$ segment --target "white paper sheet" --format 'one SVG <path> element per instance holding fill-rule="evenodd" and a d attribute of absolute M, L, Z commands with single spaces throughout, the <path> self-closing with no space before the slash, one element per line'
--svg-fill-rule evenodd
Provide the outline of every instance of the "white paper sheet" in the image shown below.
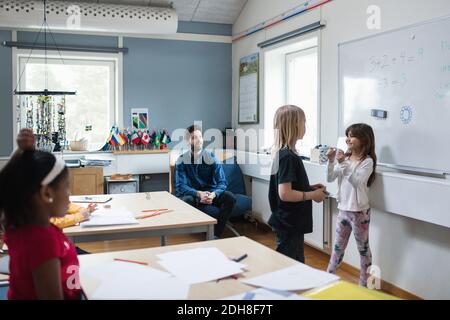
<path fill-rule="evenodd" d="M 100 196 L 72 196 L 70 197 L 70 201 L 76 203 L 106 203 L 113 199 L 112 198 L 112 197 L 108 195 L 103 196 L 99 195 Z"/>
<path fill-rule="evenodd" d="M 131 281 L 125 281 L 121 279 L 111 279 L 103 282 L 92 295 L 91 299 L 96 300 L 154 300 L 161 299 L 168 300 L 173 299 L 177 300 L 182 299 L 187 299 L 190 285 L 176 278 L 172 277 L 168 278 L 153 280 L 143 280 L 135 279 Z"/>
<path fill-rule="evenodd" d="M 124 207 L 115 208 L 107 209 L 101 208 L 93 212 L 89 220 L 79 223 L 83 227 L 96 227 L 101 226 L 120 225 L 139 224 L 138 220 L 135 218 L 134 214 Z"/>
<path fill-rule="evenodd" d="M 127 300 L 144 299 L 142 300 L 157 299 L 186 299 L 189 291 L 189 284 L 175 278 L 167 272 L 161 271 L 147 266 L 134 263 L 118 261 L 113 261 L 92 267 L 81 267 L 80 272 L 82 277 L 88 276 L 100 281 L 100 285 L 91 296 L 91 299 L 106 300 L 113 300 L 118 299 Z"/>
<path fill-rule="evenodd" d="M 269 290 L 261 288 L 250 291 L 241 294 L 228 297 L 222 300 L 309 300 L 311 299 L 287 291 L 283 291 Z"/>
<path fill-rule="evenodd" d="M 199 248 L 188 250 L 176 251 L 158 255 L 158 258 L 162 260 L 157 262 L 169 272 L 175 276 L 190 284 L 205 282 L 219 279 L 242 273 L 245 265 L 232 261 L 216 248 Z"/>
<path fill-rule="evenodd" d="M 312 268 L 306 265 L 300 263 L 291 267 L 268 273 L 262 275 L 254 278 L 241 280 L 241 282 L 254 286 L 278 290 L 293 291 L 310 289 L 320 287 L 335 281 L 340 280 L 338 276 Z"/>

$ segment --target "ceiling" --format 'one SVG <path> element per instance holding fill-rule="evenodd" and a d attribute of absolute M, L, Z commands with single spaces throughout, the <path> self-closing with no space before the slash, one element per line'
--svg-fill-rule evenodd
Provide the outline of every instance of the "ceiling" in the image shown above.
<path fill-rule="evenodd" d="M 168 7 L 171 3 L 178 14 L 179 20 L 184 21 L 207 22 L 211 23 L 234 24 L 243 8 L 247 2 L 247 0 L 73 0 L 75 1 L 95 3 L 105 3 L 127 5 L 150 6 L 157 6 Z M 69 1 L 67 0 L 57 0 L 60 1 Z"/>

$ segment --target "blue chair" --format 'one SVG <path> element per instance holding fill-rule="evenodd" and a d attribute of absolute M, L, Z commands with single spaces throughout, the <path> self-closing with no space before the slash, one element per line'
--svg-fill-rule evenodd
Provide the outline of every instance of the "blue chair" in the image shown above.
<path fill-rule="evenodd" d="M 0 282 L 0 301 L 3 300 L 8 300 L 7 295 L 8 290 L 9 286 L 8 282 Z"/>
<path fill-rule="evenodd" d="M 0 273 L 9 274 L 9 257 L 7 254 L 6 256 L 0 257 Z M 0 281 L 0 300 L 7 300 L 7 294 L 9 285 L 8 281 Z"/>
<path fill-rule="evenodd" d="M 226 190 L 233 193 L 236 199 L 236 205 L 230 217 L 233 220 L 241 218 L 248 212 L 250 212 L 252 208 L 252 199 L 247 194 L 243 174 L 238 164 L 235 155 L 231 158 L 227 159 L 222 162 L 224 172 L 228 185 Z M 217 218 L 220 211 L 217 207 L 210 205 L 202 205 L 199 209 L 212 217 Z M 173 188 L 175 172 L 175 164 L 170 164 L 170 189 L 173 194 L 175 189 Z M 236 236 L 240 236 L 240 235 L 229 222 L 226 227 L 232 231 Z"/>

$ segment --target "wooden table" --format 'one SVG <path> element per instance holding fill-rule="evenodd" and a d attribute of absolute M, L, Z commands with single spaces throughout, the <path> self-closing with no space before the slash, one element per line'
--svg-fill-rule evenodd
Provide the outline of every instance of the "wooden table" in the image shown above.
<path fill-rule="evenodd" d="M 166 208 L 172 211 L 153 217 L 138 220 L 140 224 L 132 225 L 126 225 L 82 228 L 81 226 L 75 226 L 64 229 L 64 233 L 70 238 L 73 243 L 102 241 L 160 236 L 162 246 L 166 245 L 166 236 L 177 234 L 206 233 L 206 239 L 211 241 L 214 237 L 214 226 L 217 222 L 217 220 L 191 206 L 167 192 L 152 192 L 150 193 L 124 194 L 110 195 L 113 199 L 106 204 L 113 208 L 124 207 L 135 214 L 142 214 L 142 210 Z M 98 204 L 99 208 L 105 204 Z"/>
<path fill-rule="evenodd" d="M 298 262 L 246 237 L 238 237 L 219 240 L 163 247 L 84 255 L 78 256 L 81 268 L 90 267 L 109 262 L 116 258 L 147 262 L 152 268 L 165 270 L 157 263 L 158 259 L 156 255 L 171 251 L 204 247 L 216 247 L 229 257 L 237 257 L 247 253 L 248 257 L 242 262 L 247 265 L 248 271 L 241 274 L 239 278 L 250 278 L 292 266 Z M 360 299 L 373 300 L 397 299 L 396 298 L 375 290 L 369 290 L 343 281 L 339 281 L 326 286 L 307 291 L 298 291 L 297 293 L 313 299 L 328 300 L 356 300 Z M 201 300 L 219 299 L 243 293 L 254 289 L 254 287 L 244 284 L 240 281 L 229 278 L 216 282 L 209 282 L 191 285 L 188 299 Z M 93 295 L 100 283 L 96 280 L 81 274 L 81 284 L 88 299 Z M 0 286 L 7 285 L 8 276 L 0 274 Z"/>

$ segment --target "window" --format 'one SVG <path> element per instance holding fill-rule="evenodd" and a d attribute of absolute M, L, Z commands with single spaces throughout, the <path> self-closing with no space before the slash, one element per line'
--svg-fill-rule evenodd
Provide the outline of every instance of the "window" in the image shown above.
<path fill-rule="evenodd" d="M 113 57 L 100 56 L 90 57 L 81 54 L 69 57 L 64 56 L 62 61 L 59 56 L 47 57 L 47 67 L 45 67 L 45 60 L 43 56 L 34 55 L 28 61 L 28 54 L 18 55 L 19 67 L 19 75 L 23 72 L 21 80 L 21 89 L 26 91 L 47 89 L 61 91 L 77 91 L 76 96 L 66 96 L 66 136 L 68 141 L 77 140 L 85 137 L 89 142 L 89 150 L 99 150 L 105 143 L 112 125 L 119 122 L 117 110 L 117 59 Z M 26 122 L 26 113 L 21 109 L 21 121 L 23 127 Z M 45 71 L 47 75 L 47 83 L 45 83 Z"/>
<path fill-rule="evenodd" d="M 301 155 L 310 157 L 310 150 L 318 144 L 319 121 L 318 114 L 318 72 L 319 68 L 318 61 L 318 40 L 317 35 L 309 38 L 292 42 L 273 48 L 269 49 L 264 52 L 264 122 L 265 126 L 264 145 L 265 148 L 270 148 L 273 143 L 273 119 L 276 111 L 281 105 L 291 104 L 299 106 L 305 111 L 306 117 L 306 133 L 304 139 L 297 144 L 297 149 Z"/>

